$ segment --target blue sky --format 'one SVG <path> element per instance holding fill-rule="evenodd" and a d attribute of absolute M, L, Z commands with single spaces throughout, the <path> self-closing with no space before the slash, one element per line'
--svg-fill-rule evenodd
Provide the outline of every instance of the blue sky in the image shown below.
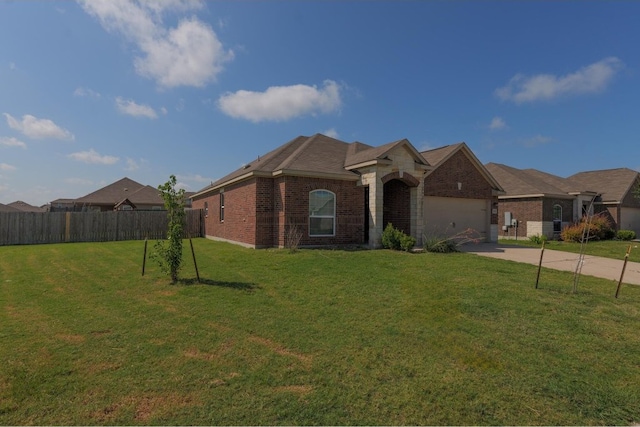
<path fill-rule="evenodd" d="M 348 142 L 359 141 L 375 146 L 407 137 L 419 150 L 465 141 L 482 162 L 497 162 L 520 168 L 534 168 L 565 177 L 579 171 L 624 167 L 639 170 L 640 30 L 640 2 L 320 1 L 200 2 L 196 0 L 95 0 L 74 2 L 32 1 L 0 2 L 0 150 L 0 204 L 21 200 L 38 206 L 58 198 L 77 198 L 125 176 L 155 187 L 175 174 L 181 186 L 193 192 L 299 135 L 327 134 Z"/>

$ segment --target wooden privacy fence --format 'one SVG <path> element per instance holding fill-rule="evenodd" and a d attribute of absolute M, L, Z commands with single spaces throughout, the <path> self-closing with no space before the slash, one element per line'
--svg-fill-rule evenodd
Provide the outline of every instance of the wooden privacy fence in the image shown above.
<path fill-rule="evenodd" d="M 27 212 L 0 212 L 0 245 L 36 244 L 74 242 L 96 242 L 126 240 L 157 239 L 165 239 L 168 225 L 167 211 L 110 211 L 108 212 L 47 212 L 43 213 Z M 185 237 L 203 237 L 203 223 L 201 210 L 186 210 L 186 218 Z"/>

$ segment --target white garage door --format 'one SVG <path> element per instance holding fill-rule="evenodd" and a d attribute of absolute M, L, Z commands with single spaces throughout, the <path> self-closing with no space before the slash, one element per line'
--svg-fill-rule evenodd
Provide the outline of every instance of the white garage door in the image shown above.
<path fill-rule="evenodd" d="M 463 232 L 468 229 L 472 229 L 478 232 L 480 239 L 485 240 L 489 235 L 489 229 L 490 217 L 487 209 L 488 205 L 487 200 L 477 199 L 466 199 L 442 197 L 425 197 L 424 202 L 424 229 L 425 235 L 450 236 Z"/>

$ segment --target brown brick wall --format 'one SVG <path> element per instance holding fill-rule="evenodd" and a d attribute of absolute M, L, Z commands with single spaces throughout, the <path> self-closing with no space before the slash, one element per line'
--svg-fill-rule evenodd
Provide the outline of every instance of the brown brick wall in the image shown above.
<path fill-rule="evenodd" d="M 355 182 L 337 180 L 289 176 L 283 178 L 279 186 L 278 193 L 284 196 L 284 209 L 277 221 L 279 234 L 277 239 L 281 247 L 284 242 L 284 223 L 294 224 L 303 234 L 300 246 L 311 246 L 357 244 L 364 244 L 364 188 L 357 186 Z M 336 213 L 335 236 L 329 237 L 309 237 L 309 192 L 319 189 L 326 189 L 336 194 Z"/>
<path fill-rule="evenodd" d="M 205 231 L 206 235 L 230 240 L 256 246 L 256 199 L 257 187 L 255 178 L 247 181 L 224 187 L 224 199 L 225 205 L 223 222 L 220 218 L 220 190 L 201 198 L 193 201 L 193 208 L 203 208 L 204 202 L 208 201 L 208 215 L 205 219 Z"/>
<path fill-rule="evenodd" d="M 513 199 L 501 200 L 499 203 L 499 213 L 498 218 L 499 236 L 504 236 L 506 235 L 515 236 L 515 229 L 511 228 L 506 232 L 501 229 L 504 226 L 505 212 L 512 212 L 512 218 L 518 219 L 519 223 L 517 232 L 518 236 L 527 236 L 527 221 L 541 221 L 543 209 L 543 201 L 539 198 L 524 198 L 522 199 Z"/>
<path fill-rule="evenodd" d="M 482 199 L 492 199 L 492 188 L 490 184 L 464 153 L 458 150 L 450 159 L 437 169 L 428 175 L 425 179 L 424 196 L 455 197 Z M 458 190 L 457 182 L 462 182 L 462 189 Z"/>
<path fill-rule="evenodd" d="M 219 211 L 220 205 L 220 193 L 216 192 L 193 201 L 193 207 L 203 209 L 205 200 L 209 207 L 205 223 L 205 231 L 206 235 L 253 245 L 259 247 L 285 246 L 285 229 L 288 222 L 295 225 L 303 234 L 300 246 L 311 246 L 357 244 L 364 244 L 364 188 L 356 186 L 356 182 L 324 179 L 285 176 L 274 179 L 268 178 L 256 178 L 241 182 L 224 188 L 225 200 L 225 221 L 220 221 Z M 309 192 L 318 189 L 326 189 L 336 194 L 336 235 L 331 237 L 309 237 L 309 220 L 308 216 Z"/>
<path fill-rule="evenodd" d="M 386 228 L 387 224 L 391 223 L 396 229 L 400 230 L 409 235 L 411 234 L 410 224 L 411 222 L 411 201 L 410 188 L 403 182 L 397 179 L 392 179 L 384 184 L 383 193 L 384 197 L 383 206 L 383 228 Z"/>
<path fill-rule="evenodd" d="M 553 221 L 553 207 L 557 204 L 562 207 L 562 222 L 573 222 L 574 215 L 573 210 L 573 199 L 559 199 L 545 198 L 543 201 L 542 219 L 538 219 L 539 222 L 540 220 L 549 222 Z"/>

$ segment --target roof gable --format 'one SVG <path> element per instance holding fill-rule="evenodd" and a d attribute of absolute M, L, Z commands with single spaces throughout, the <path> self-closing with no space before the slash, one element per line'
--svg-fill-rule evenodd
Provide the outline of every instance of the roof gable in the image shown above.
<path fill-rule="evenodd" d="M 387 160 L 389 155 L 394 151 L 401 147 L 407 150 L 416 163 L 426 166 L 430 166 L 429 162 L 423 157 L 407 139 L 402 139 L 377 147 L 364 148 L 364 144 L 356 143 L 360 145 L 354 150 L 356 152 L 346 157 L 344 164 L 345 168 L 352 169 L 367 163 L 374 163 L 383 160 Z"/>
<path fill-rule="evenodd" d="M 478 159 L 464 142 L 450 145 L 426 151 L 420 153 L 433 167 L 435 170 L 445 163 L 458 152 L 462 152 L 491 186 L 491 187 L 500 192 L 505 192 L 504 188 Z"/>
<path fill-rule="evenodd" d="M 75 200 L 77 204 L 93 204 L 114 205 L 123 200 L 129 197 L 134 193 L 145 187 L 145 186 L 126 177 L 86 195 Z"/>

